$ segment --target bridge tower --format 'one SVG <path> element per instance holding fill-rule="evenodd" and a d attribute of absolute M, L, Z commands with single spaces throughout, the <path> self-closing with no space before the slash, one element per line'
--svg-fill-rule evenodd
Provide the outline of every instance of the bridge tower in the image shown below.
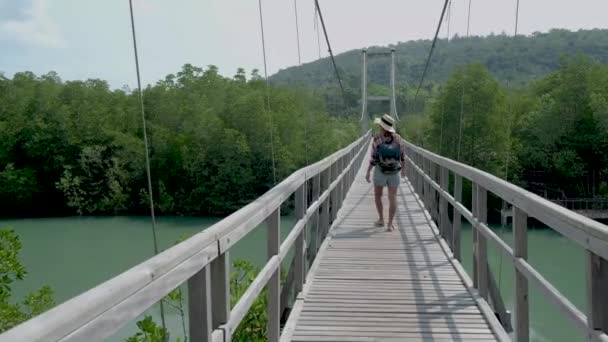
<path fill-rule="evenodd" d="M 362 92 L 361 98 L 362 112 L 360 121 L 362 134 L 364 134 L 369 128 L 370 119 L 368 109 L 368 104 L 370 101 L 383 102 L 390 102 L 390 115 L 399 121 L 396 105 L 396 91 L 395 87 L 396 83 L 395 74 L 396 70 L 395 57 L 395 49 L 393 48 L 388 52 L 372 52 L 368 53 L 366 49 L 362 49 L 362 84 L 361 88 Z M 390 80 L 390 96 L 369 96 L 367 89 L 368 82 L 367 77 L 367 69 L 368 57 L 385 57 L 390 55 L 391 59 Z"/>

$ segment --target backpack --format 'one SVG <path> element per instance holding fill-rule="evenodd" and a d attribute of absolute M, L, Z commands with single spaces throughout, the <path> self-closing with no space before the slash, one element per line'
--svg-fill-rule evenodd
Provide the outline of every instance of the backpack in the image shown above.
<path fill-rule="evenodd" d="M 378 166 L 380 167 L 380 171 L 386 174 L 393 174 L 399 172 L 401 169 L 400 156 L 401 158 L 400 144 L 391 141 L 391 143 L 381 143 L 378 147 L 378 153 L 379 161 Z"/>

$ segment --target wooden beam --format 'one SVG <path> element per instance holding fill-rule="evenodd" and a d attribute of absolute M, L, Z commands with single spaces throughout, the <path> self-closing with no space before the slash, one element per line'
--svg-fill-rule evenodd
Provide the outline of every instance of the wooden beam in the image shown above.
<path fill-rule="evenodd" d="M 230 316 L 230 262 L 229 251 L 226 251 L 211 263 L 211 295 L 213 299 L 212 317 L 213 327 L 216 328 L 225 323 L 229 320 Z"/>
<path fill-rule="evenodd" d="M 529 342 L 529 298 L 528 281 L 524 275 L 515 267 L 515 331 L 516 341 L 521 342 Z M 526 260 L 528 252 L 527 231 L 527 221 L 528 215 L 522 210 L 516 207 L 513 207 L 514 214 L 513 221 L 514 247 L 514 257 Z"/>
<path fill-rule="evenodd" d="M 267 307 L 267 313 L 268 317 L 267 326 L 267 340 L 271 342 L 278 342 L 280 337 L 280 305 L 281 307 L 280 298 L 280 279 L 281 263 L 271 276 L 267 285 L 267 294 L 268 298 Z M 280 248 L 281 241 L 280 232 L 280 206 L 269 216 L 266 222 L 267 228 L 267 259 L 269 260 L 273 257 L 278 255 Z"/>
<path fill-rule="evenodd" d="M 478 280 L 479 290 L 480 294 L 484 299 L 488 300 L 488 272 L 487 249 L 487 240 L 485 236 L 481 234 L 477 230 L 477 254 Z M 477 200 L 478 220 L 482 223 L 487 223 L 487 191 L 481 186 L 477 184 Z"/>
<path fill-rule="evenodd" d="M 473 224 L 472 226 L 472 262 L 473 268 L 472 266 L 473 275 L 472 279 L 473 281 L 473 285 L 475 288 L 479 288 L 478 277 L 477 252 L 478 247 L 477 244 L 477 238 L 478 234 L 477 230 Z M 472 198 L 472 214 L 474 219 L 478 219 L 477 187 L 476 183 L 472 182 L 472 190 L 471 194 Z"/>
<path fill-rule="evenodd" d="M 188 291 L 189 331 L 190 341 L 195 342 L 210 342 L 213 329 L 212 314 L 211 279 L 210 266 L 206 266 L 192 277 L 188 281 Z"/>
<path fill-rule="evenodd" d="M 441 194 L 439 194 L 440 200 L 439 206 L 440 216 L 440 230 L 443 237 L 447 241 L 450 248 L 452 248 L 451 233 L 450 223 L 448 213 L 448 202 L 446 198 Z M 449 169 L 440 166 L 440 186 L 444 191 L 448 191 L 449 185 Z"/>
<path fill-rule="evenodd" d="M 589 325 L 591 329 L 608 333 L 608 261 L 596 255 L 592 252 L 588 252 L 588 282 L 588 301 L 589 312 L 587 316 Z"/>
<path fill-rule="evenodd" d="M 295 278 L 294 290 L 296 294 L 302 290 L 305 277 L 305 264 L 306 262 L 304 253 L 305 251 L 305 245 L 306 223 L 305 223 L 304 227 L 296 239 L 295 248 L 295 264 L 294 266 Z M 295 191 L 295 211 L 296 219 L 298 220 L 303 218 L 306 211 L 306 198 L 305 183 Z"/>
<path fill-rule="evenodd" d="M 459 261 L 461 261 L 461 215 L 460 211 L 454 208 L 453 213 L 452 250 L 455 258 Z M 454 197 L 457 202 L 462 203 L 462 176 L 455 174 Z"/>

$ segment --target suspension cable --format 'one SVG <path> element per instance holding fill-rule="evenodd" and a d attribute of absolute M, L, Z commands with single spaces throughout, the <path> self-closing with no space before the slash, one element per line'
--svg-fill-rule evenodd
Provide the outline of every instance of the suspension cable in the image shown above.
<path fill-rule="evenodd" d="M 261 32 L 262 46 L 264 69 L 264 73 L 266 85 L 266 104 L 265 108 L 269 117 L 270 129 L 271 160 L 272 164 L 273 178 L 273 185 L 276 185 L 277 180 L 276 177 L 276 167 L 275 163 L 274 142 L 273 133 L 274 129 L 271 110 L 270 109 L 270 95 L 269 93 L 270 89 L 268 76 L 267 69 L 267 64 L 265 44 L 265 40 L 263 20 L 261 0 L 258 0 L 259 14 Z"/>
<path fill-rule="evenodd" d="M 337 67 L 328 36 L 321 10 L 319 5 L 318 0 L 315 0 L 315 4 L 323 30 L 327 45 L 328 49 L 332 62 L 335 72 L 336 76 L 338 80 L 341 91 L 342 97 L 344 101 L 344 105 L 346 105 L 346 98 L 345 93 L 340 75 Z"/>
<path fill-rule="evenodd" d="M 138 88 L 139 104 L 141 113 L 143 133 L 145 153 L 146 171 L 147 176 L 148 194 L 149 198 L 152 227 L 153 242 L 154 248 L 154 255 L 158 254 L 158 244 L 156 228 L 156 223 L 152 188 L 151 171 L 149 155 L 149 147 L 147 133 L 143 96 L 143 90 L 141 86 L 141 82 L 136 35 L 134 15 L 132 0 L 129 0 L 130 17 L 132 32 L 132 37 Z M 164 311 L 163 301 L 161 298 L 160 303 L 160 310 L 162 327 L 166 332 L 166 325 Z"/>
<path fill-rule="evenodd" d="M 301 65 L 301 54 L 300 43 L 299 30 L 298 17 L 297 0 L 294 0 L 295 21 L 296 31 L 297 48 L 298 54 L 298 65 Z"/>
<path fill-rule="evenodd" d="M 446 11 L 448 4 L 450 0 L 445 0 L 444 4 L 439 21 L 431 47 L 429 54 L 427 58 L 421 79 L 416 92 L 415 95 L 414 102 L 416 102 L 419 91 L 422 85 L 426 75 L 430 62 L 433 53 L 437 40 L 441 27 Z"/>
<path fill-rule="evenodd" d="M 321 59 L 321 55 L 320 38 L 320 33 L 319 28 L 318 12 L 316 7 L 315 5 L 314 18 L 314 25 L 313 25 L 315 32 L 316 30 L 317 37 L 318 57 L 318 59 Z"/>
<path fill-rule="evenodd" d="M 512 93 L 509 99 L 509 112 L 510 116 L 508 119 L 508 128 L 507 132 L 508 132 L 507 140 L 508 142 L 506 159 L 505 166 L 505 180 L 509 181 L 508 180 L 510 162 L 511 144 L 511 132 L 513 116 L 513 106 Z M 518 0 L 516 1 L 515 22 L 515 26 L 513 39 L 512 44 L 514 44 L 517 37 L 518 32 L 519 10 L 519 5 L 520 1 Z M 514 60 L 513 68 L 513 72 L 515 72 L 517 68 L 517 60 Z"/>
<path fill-rule="evenodd" d="M 464 113 L 464 99 L 465 93 L 464 80 L 465 75 L 463 72 L 462 79 L 462 84 L 461 103 L 461 107 L 459 121 L 459 131 L 457 149 L 457 161 L 460 161 L 461 148 Z M 467 26 L 466 37 L 468 41 L 470 31 L 471 7 L 472 0 L 469 0 L 468 9 L 467 22 Z"/>
<path fill-rule="evenodd" d="M 441 114 L 440 140 L 439 153 L 441 155 L 443 155 L 443 139 L 444 131 L 445 109 L 445 101 L 442 101 Z M 450 24 L 452 5 L 452 0 L 450 0 L 448 6 L 447 14 L 446 19 L 447 23 L 447 27 L 446 46 L 448 42 L 449 44 L 450 36 Z"/>

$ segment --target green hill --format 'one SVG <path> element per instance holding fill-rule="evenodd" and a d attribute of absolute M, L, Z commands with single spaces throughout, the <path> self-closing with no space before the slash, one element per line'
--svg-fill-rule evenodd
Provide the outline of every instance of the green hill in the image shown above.
<path fill-rule="evenodd" d="M 430 82 L 437 81 L 445 81 L 453 70 L 460 65 L 476 62 L 483 64 L 495 78 L 502 82 L 510 81 L 520 85 L 544 76 L 558 69 L 560 58 L 565 55 L 584 54 L 599 62 L 608 63 L 608 30 L 601 29 L 572 31 L 557 29 L 544 33 L 535 33 L 529 36 L 519 36 L 515 39 L 505 34 L 466 38 L 456 36 L 448 42 L 444 39 L 438 41 L 427 78 Z M 395 48 L 397 56 L 397 81 L 400 86 L 417 84 L 421 76 L 426 58 L 431 44 L 431 40 L 416 40 L 383 47 L 368 47 L 370 52 Z M 309 63 L 285 69 L 272 76 L 271 80 L 278 84 L 302 85 L 317 88 L 335 88 L 336 82 L 329 57 Z M 361 67 L 361 50 L 352 50 L 336 56 L 336 62 L 342 74 L 349 97 L 357 98 L 360 87 Z M 369 59 L 368 70 L 370 83 L 389 84 L 390 57 L 375 57 Z"/>

